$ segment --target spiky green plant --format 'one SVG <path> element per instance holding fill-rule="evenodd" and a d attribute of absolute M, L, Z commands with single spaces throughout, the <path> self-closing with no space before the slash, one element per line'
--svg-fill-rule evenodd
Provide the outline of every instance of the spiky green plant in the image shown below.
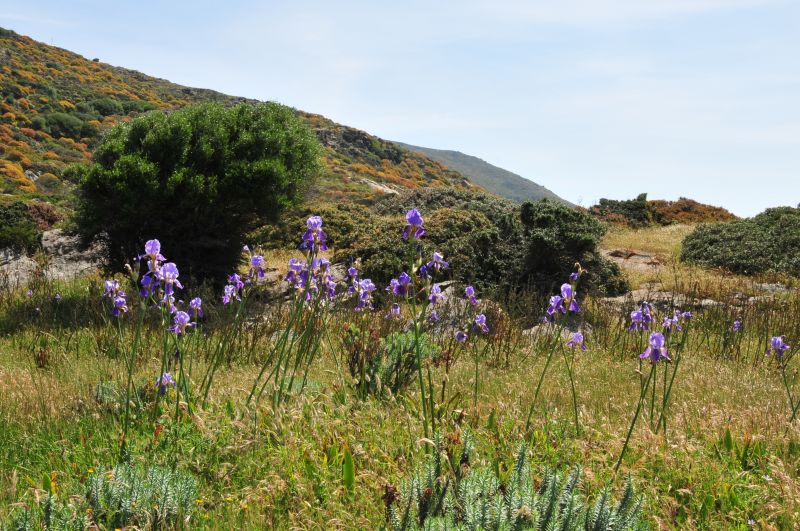
<path fill-rule="evenodd" d="M 136 525 L 149 528 L 173 524 L 191 517 L 197 497 L 197 484 L 195 478 L 187 472 L 161 467 L 135 468 L 126 463 L 122 463 L 109 470 L 95 472 L 87 480 L 87 500 L 92 510 L 94 520 L 114 528 Z"/>
<path fill-rule="evenodd" d="M 464 434 L 460 448 L 447 444 L 437 435 L 434 440 L 436 450 L 428 459 L 424 467 L 409 480 L 399 492 L 387 488 L 387 519 L 390 527 L 395 531 L 414 529 L 514 530 L 525 529 L 548 530 L 602 530 L 606 531 L 646 529 L 647 525 L 639 520 L 642 504 L 641 498 L 636 494 L 631 479 L 627 480 L 620 501 L 613 504 L 609 487 L 602 490 L 593 504 L 584 505 L 578 490 L 581 472 L 578 466 L 566 477 L 550 470 L 545 470 L 538 488 L 527 458 L 527 445 L 521 444 L 512 472 L 506 480 L 502 479 L 491 469 L 484 467 L 471 467 L 472 442 L 468 434 Z"/>

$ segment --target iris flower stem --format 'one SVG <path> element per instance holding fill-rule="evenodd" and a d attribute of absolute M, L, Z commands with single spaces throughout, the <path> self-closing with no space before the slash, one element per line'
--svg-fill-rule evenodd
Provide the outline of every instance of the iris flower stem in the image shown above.
<path fill-rule="evenodd" d="M 800 408 L 800 399 L 795 406 L 794 400 L 786 375 L 786 367 L 784 363 L 781 370 L 783 382 L 785 387 L 790 404 L 791 415 L 790 417 L 789 424 L 795 420 L 797 413 Z"/>
<path fill-rule="evenodd" d="M 678 370 L 682 356 L 682 352 L 687 340 L 689 326 L 688 322 L 684 328 L 681 340 L 676 348 L 675 357 L 672 373 L 670 377 L 668 386 L 666 383 L 666 367 L 665 370 L 665 388 L 660 415 L 657 423 L 656 424 L 655 433 L 659 432 L 660 427 L 663 427 L 666 439 L 666 432 L 667 428 L 666 423 L 666 415 L 676 374 Z"/>
<path fill-rule="evenodd" d="M 543 369 L 539 379 L 527 417 L 525 427 L 525 432 L 528 433 L 530 428 L 530 424 L 532 416 L 540 390 L 548 368 L 551 362 L 554 353 L 554 349 L 550 349 Z M 557 332 L 557 336 L 561 341 L 561 334 L 563 330 L 563 324 L 559 322 L 559 327 Z"/>
<path fill-rule="evenodd" d="M 564 359 L 570 381 L 573 407 L 576 436 L 580 436 L 580 428 L 578 412 L 576 393 L 572 368 L 574 367 L 574 353 L 569 357 L 562 343 L 560 348 Z M 572 362 L 571 364 L 568 358 L 572 356 Z"/>
<path fill-rule="evenodd" d="M 132 347 L 129 355 L 126 355 L 127 378 L 126 383 L 126 398 L 124 419 L 123 426 L 123 433 L 120 451 L 120 460 L 124 460 L 126 450 L 127 438 L 130 422 L 130 395 L 132 379 L 132 374 L 139 343 L 140 342 L 141 332 L 145 312 L 140 305 L 139 317 Z M 118 330 L 121 341 L 123 332 L 122 329 L 121 319 L 118 319 Z"/>
<path fill-rule="evenodd" d="M 169 320 L 168 315 L 164 307 L 161 307 L 162 323 L 162 352 L 161 367 L 158 380 L 160 383 L 162 375 L 167 371 L 169 360 L 168 336 L 166 330 Z M 157 391 L 153 409 L 153 421 L 156 420 L 161 397 L 161 393 Z"/>
<path fill-rule="evenodd" d="M 653 364 L 647 378 L 641 386 L 640 395 L 635 413 L 628 431 L 626 437 L 622 450 L 614 469 L 614 476 L 617 473 L 629 444 L 632 433 L 639 416 L 647 389 L 654 372 L 655 364 Z"/>
<path fill-rule="evenodd" d="M 420 401 L 423 412 L 423 425 L 425 438 L 429 438 L 434 428 L 434 405 L 433 388 L 430 371 L 430 367 L 428 367 L 428 382 L 431 394 L 429 403 L 426 395 L 425 384 L 422 368 L 423 361 L 420 340 L 420 331 L 421 325 L 417 307 L 416 298 L 417 293 L 416 284 L 416 258 L 415 253 L 411 253 L 411 276 L 410 289 L 411 293 L 410 300 L 412 308 L 414 341 L 414 352 L 416 359 L 418 378 L 418 382 L 420 389 Z M 426 445 L 426 452 L 430 451 L 428 445 Z M 424 306 L 421 311 L 424 317 Z M 430 408 L 430 418 L 429 415 L 428 408 Z M 407 292 L 405 297 L 409 298 Z M 410 238 L 410 243 L 414 240 Z"/>
<path fill-rule="evenodd" d="M 477 347 L 477 343 L 476 340 L 473 344 L 473 351 L 475 358 L 475 380 L 473 402 L 473 410 L 475 413 L 475 419 L 477 422 L 477 402 L 479 386 L 479 360 L 485 357 L 486 352 L 489 346 L 489 342 L 485 341 L 483 349 L 482 348 L 479 355 Z"/>
<path fill-rule="evenodd" d="M 656 379 L 653 384 L 652 388 L 650 404 L 650 418 L 649 416 L 651 430 L 654 428 L 654 413 L 655 397 L 655 393 L 657 385 L 657 373 L 656 375 Z M 653 364 L 652 370 L 654 370 L 657 372 L 656 364 Z M 666 372 L 666 367 L 665 370 Z"/>

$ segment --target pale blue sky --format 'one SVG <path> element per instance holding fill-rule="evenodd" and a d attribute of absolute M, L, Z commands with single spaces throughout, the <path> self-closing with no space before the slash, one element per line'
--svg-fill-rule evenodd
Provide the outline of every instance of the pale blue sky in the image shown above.
<path fill-rule="evenodd" d="M 263 2 L 73 1 L 0 0 L 0 25 L 92 58 L 185 84 L 265 100 L 275 100 L 387 138 L 430 147 L 463 151 L 530 178 L 572 201 L 588 206 L 601 197 L 628 198 L 645 191 L 653 198 L 674 199 L 682 195 L 726 207 L 740 215 L 752 215 L 767 207 L 800 202 L 800 2 L 789 0 L 613 0 L 406 2 Z"/>

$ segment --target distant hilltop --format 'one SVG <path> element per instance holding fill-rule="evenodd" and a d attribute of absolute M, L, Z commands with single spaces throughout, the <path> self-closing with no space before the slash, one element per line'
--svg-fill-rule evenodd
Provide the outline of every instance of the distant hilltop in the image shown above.
<path fill-rule="evenodd" d="M 441 163 L 451 169 L 459 172 L 465 176 L 471 181 L 488 191 L 497 195 L 519 203 L 529 200 L 551 199 L 572 205 L 545 187 L 514 173 L 491 164 L 477 157 L 451 150 L 442 150 L 411 145 L 400 142 L 394 142 L 407 150 L 420 153 L 433 160 Z"/>

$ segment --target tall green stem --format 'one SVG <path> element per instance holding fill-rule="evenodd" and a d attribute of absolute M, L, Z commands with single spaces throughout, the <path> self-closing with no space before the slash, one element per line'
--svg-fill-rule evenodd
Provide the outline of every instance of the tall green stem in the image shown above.
<path fill-rule="evenodd" d="M 628 431 L 626 437 L 622 450 L 614 469 L 614 474 L 616 475 L 628 446 L 634 427 L 639 416 L 646 392 L 654 371 L 655 365 L 651 365 L 651 370 L 647 378 L 641 386 L 640 395 L 635 413 Z"/>

